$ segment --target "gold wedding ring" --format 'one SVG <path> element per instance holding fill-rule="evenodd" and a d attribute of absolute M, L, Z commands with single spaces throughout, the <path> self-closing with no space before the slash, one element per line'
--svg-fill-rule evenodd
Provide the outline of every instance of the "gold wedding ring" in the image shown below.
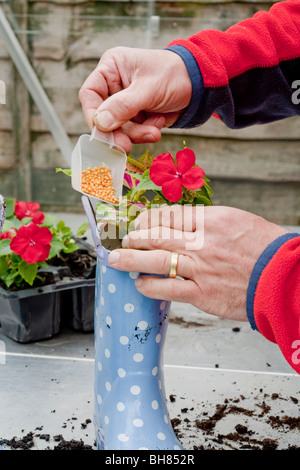
<path fill-rule="evenodd" d="M 172 278 L 176 278 L 177 274 L 177 270 L 178 264 L 179 254 L 176 252 L 172 252 L 171 257 L 170 269 L 169 273 L 169 277 Z"/>

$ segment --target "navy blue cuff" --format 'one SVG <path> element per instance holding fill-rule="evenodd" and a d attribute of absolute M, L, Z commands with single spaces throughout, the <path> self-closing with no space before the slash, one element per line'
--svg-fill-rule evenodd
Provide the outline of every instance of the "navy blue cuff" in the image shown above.
<path fill-rule="evenodd" d="M 176 53 L 181 57 L 184 62 L 186 66 L 191 80 L 192 86 L 192 96 L 190 102 L 188 106 L 184 112 L 177 121 L 173 124 L 172 128 L 183 128 L 196 127 L 193 123 L 193 119 L 197 113 L 201 102 L 204 90 L 203 80 L 202 75 L 196 60 L 190 51 L 184 47 L 179 45 L 174 45 L 166 48 L 166 50 L 172 51 Z"/>
<path fill-rule="evenodd" d="M 250 279 L 247 294 L 247 299 L 246 304 L 248 320 L 253 330 L 258 330 L 255 322 L 254 315 L 254 299 L 257 286 L 261 275 L 263 271 L 267 265 L 282 245 L 292 238 L 299 237 L 300 234 L 296 233 L 288 233 L 279 237 L 272 242 L 263 252 L 258 259 L 255 265 L 252 273 Z"/>

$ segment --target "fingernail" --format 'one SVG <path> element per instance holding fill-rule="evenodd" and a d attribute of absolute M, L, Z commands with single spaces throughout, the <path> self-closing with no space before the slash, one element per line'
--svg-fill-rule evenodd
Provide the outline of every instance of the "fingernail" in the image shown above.
<path fill-rule="evenodd" d="M 108 258 L 109 264 L 114 264 L 118 262 L 120 257 L 120 253 L 117 251 L 113 251 L 109 254 Z"/>
<path fill-rule="evenodd" d="M 141 287 L 143 283 L 143 279 L 141 278 L 137 278 L 135 282 L 135 286 L 137 287 Z"/>
<path fill-rule="evenodd" d="M 122 241 L 122 247 L 124 248 L 128 248 L 129 246 L 129 236 L 127 235 L 125 235 Z"/>
<path fill-rule="evenodd" d="M 114 123 L 114 119 L 110 112 L 108 111 L 101 111 L 103 112 L 98 112 L 95 114 L 94 121 L 97 126 L 104 130 L 109 130 L 113 124 Z"/>
<path fill-rule="evenodd" d="M 147 134 L 143 136 L 143 141 L 146 143 L 156 142 L 156 140 L 152 134 Z"/>

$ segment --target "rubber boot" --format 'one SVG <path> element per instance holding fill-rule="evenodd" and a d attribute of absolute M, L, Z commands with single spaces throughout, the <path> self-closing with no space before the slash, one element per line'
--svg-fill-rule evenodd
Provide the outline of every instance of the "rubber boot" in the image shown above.
<path fill-rule="evenodd" d="M 94 421 L 98 449 L 111 450 L 136 450 L 140 449 L 161 450 L 177 450 L 182 448 L 174 433 L 170 420 L 166 403 L 162 360 L 165 337 L 167 329 L 170 302 L 149 299 L 138 292 L 135 286 L 136 273 L 131 273 L 118 271 L 102 263 L 98 258 L 96 280 L 95 311 L 95 412 Z"/>

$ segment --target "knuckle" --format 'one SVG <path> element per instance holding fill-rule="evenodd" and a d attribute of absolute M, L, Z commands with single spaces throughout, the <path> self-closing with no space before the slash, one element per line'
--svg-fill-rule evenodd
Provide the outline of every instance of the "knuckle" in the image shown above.
<path fill-rule="evenodd" d="M 153 236 L 151 236 L 150 240 L 150 244 L 152 249 L 156 249 L 157 250 L 161 248 L 161 243 L 162 245 L 161 239 L 154 234 Z"/>
<path fill-rule="evenodd" d="M 129 250 L 125 250 L 122 257 L 122 267 L 123 269 L 134 270 L 135 266 L 135 256 L 134 251 Z"/>
<path fill-rule="evenodd" d="M 166 251 L 163 255 L 161 252 L 157 252 L 156 257 L 157 264 L 159 272 L 163 274 L 167 274 L 169 272 L 170 268 L 170 262 L 169 257 L 167 252 Z"/>

